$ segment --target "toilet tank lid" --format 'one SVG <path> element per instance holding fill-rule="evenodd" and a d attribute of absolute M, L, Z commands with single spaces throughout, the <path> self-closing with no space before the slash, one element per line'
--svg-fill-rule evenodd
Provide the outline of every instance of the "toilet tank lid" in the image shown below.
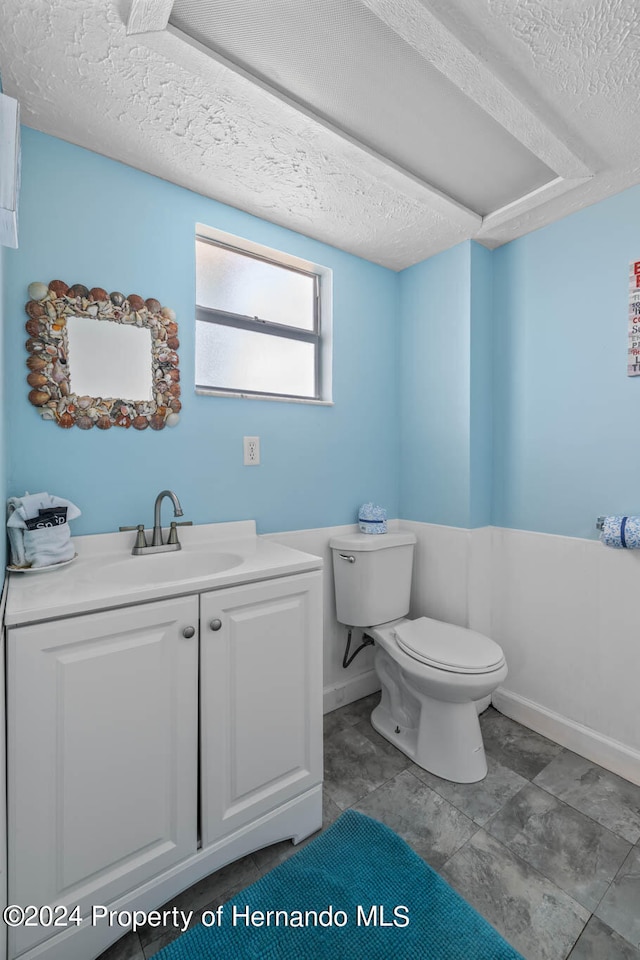
<path fill-rule="evenodd" d="M 332 537 L 329 542 L 329 546 L 334 549 L 352 552 L 370 551 L 405 545 L 412 545 L 416 543 L 416 538 L 414 534 L 407 532 L 392 532 L 383 534 L 368 534 L 358 533 Z"/>

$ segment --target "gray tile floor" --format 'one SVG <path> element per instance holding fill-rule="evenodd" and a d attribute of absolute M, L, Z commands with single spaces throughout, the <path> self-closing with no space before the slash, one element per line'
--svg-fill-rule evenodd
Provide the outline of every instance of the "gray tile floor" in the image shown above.
<path fill-rule="evenodd" d="M 372 729 L 368 718 L 380 695 L 373 695 L 325 716 L 325 762 L 324 827 L 328 826 L 349 806 L 386 823 L 403 838 L 529 960 L 640 960 L 640 789 L 512 721 L 490 708 L 481 718 L 489 770 L 484 782 L 463 786 L 444 781 L 419 768 Z M 226 867 L 190 888 L 169 904 L 201 913 L 227 900 L 299 849 L 287 841 L 264 849 Z M 122 938 L 99 960 L 148 960 L 178 934 L 155 929 Z"/>

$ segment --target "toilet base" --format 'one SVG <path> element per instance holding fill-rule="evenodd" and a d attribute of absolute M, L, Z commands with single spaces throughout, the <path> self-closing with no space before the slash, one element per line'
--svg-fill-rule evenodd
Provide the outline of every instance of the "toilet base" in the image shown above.
<path fill-rule="evenodd" d="M 389 712 L 380 703 L 373 711 L 370 717 L 371 726 L 386 739 L 415 762 L 417 735 L 417 729 L 408 727 L 402 727 L 394 721 Z"/>
<path fill-rule="evenodd" d="M 385 705 L 385 696 L 382 701 L 371 713 L 371 723 L 374 729 L 415 762 L 418 766 L 443 779 L 459 783 L 473 783 L 483 779 L 487 772 L 486 757 L 475 703 L 450 703 L 422 698 L 418 727 L 408 727 L 396 722 Z"/>
<path fill-rule="evenodd" d="M 368 632 L 376 640 L 374 666 L 381 684 L 381 701 L 371 715 L 372 726 L 386 739 L 412 759 L 417 765 L 443 779 L 458 783 L 473 783 L 484 779 L 488 770 L 478 715 L 479 702 L 485 700 L 507 675 L 506 664 L 485 674 L 456 674 L 427 665 L 408 656 L 396 643 L 394 628 L 401 620 L 370 628 Z"/>

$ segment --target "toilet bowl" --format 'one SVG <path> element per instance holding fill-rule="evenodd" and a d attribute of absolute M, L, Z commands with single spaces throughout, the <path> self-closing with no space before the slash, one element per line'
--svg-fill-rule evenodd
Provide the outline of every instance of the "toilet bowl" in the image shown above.
<path fill-rule="evenodd" d="M 478 702 L 485 700 L 507 676 L 507 667 L 502 650 L 493 640 L 472 630 L 426 617 L 411 620 L 406 617 L 408 613 L 415 535 L 402 532 L 379 535 L 354 534 L 331 538 L 338 621 L 351 627 L 359 626 L 375 643 L 374 666 L 381 685 L 381 701 L 370 716 L 373 727 L 420 766 L 441 778 L 462 783 L 476 782 L 486 775 L 487 765 L 478 716 Z"/>
<path fill-rule="evenodd" d="M 401 619 L 369 628 L 366 632 L 376 641 L 375 668 L 382 687 L 381 701 L 370 716 L 373 727 L 420 766 L 444 779 L 462 783 L 476 782 L 486 775 L 487 767 L 476 702 L 491 694 L 507 675 L 507 667 L 501 648 L 489 638 L 464 628 L 424 617 L 416 620 Z"/>

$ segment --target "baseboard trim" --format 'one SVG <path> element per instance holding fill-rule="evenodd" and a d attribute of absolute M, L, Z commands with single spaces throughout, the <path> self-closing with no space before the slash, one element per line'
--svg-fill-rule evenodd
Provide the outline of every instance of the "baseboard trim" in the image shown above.
<path fill-rule="evenodd" d="M 374 670 L 372 669 L 366 672 L 325 688 L 323 694 L 323 713 L 328 713 L 344 705 L 362 698 L 380 689 L 380 682 Z"/>
<path fill-rule="evenodd" d="M 640 785 L 640 752 L 579 723 L 556 713 L 526 698 L 499 687 L 493 694 L 492 701 L 497 710 L 514 720 L 635 784 Z"/>

